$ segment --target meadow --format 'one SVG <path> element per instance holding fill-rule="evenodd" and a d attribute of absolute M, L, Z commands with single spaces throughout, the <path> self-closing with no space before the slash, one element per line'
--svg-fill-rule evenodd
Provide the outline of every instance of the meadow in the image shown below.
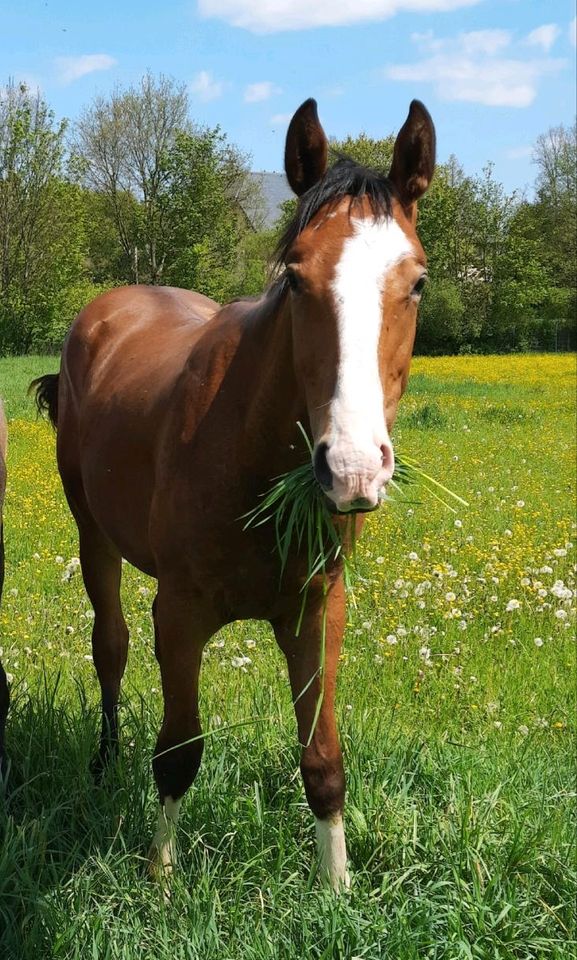
<path fill-rule="evenodd" d="M 87 772 L 99 725 L 97 685 L 90 655 L 91 610 L 78 572 L 76 535 L 56 473 L 52 428 L 37 419 L 25 392 L 31 377 L 58 367 L 54 358 L 0 359 L 0 385 L 9 418 L 9 486 L 6 508 L 7 574 L 0 620 L 0 647 L 13 692 L 6 742 L 12 763 L 7 785 L 0 792 L 0 956 L 5 960 L 165 960 L 302 960 L 422 960 L 521 960 L 575 957 L 575 542 L 575 356 L 525 356 L 416 359 L 395 430 L 395 444 L 471 504 L 453 514 L 434 501 L 388 504 L 368 519 L 358 550 L 358 571 L 340 667 L 338 711 L 348 782 L 346 824 L 353 889 L 340 899 L 320 888 L 314 872 L 314 829 L 298 773 L 298 750 L 286 668 L 265 623 L 234 623 L 211 641 L 204 656 L 201 705 L 205 729 L 210 730 L 200 774 L 183 807 L 179 828 L 179 863 L 168 904 L 145 875 L 145 856 L 155 817 L 156 800 L 150 761 L 163 707 L 150 618 L 154 583 L 126 564 L 122 594 L 132 642 L 121 705 L 122 754 L 99 788 Z"/>

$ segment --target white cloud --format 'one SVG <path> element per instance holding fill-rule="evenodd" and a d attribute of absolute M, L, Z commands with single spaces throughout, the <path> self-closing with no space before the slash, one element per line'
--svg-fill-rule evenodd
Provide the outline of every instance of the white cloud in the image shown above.
<path fill-rule="evenodd" d="M 222 81 L 215 80 L 210 72 L 202 70 L 194 77 L 189 86 L 191 94 L 203 102 L 208 102 L 219 98 L 223 94 L 224 85 Z"/>
<path fill-rule="evenodd" d="M 522 145 L 510 148 L 505 151 L 505 157 L 510 160 L 525 159 L 531 157 L 534 151 L 534 147 L 531 145 Z"/>
<path fill-rule="evenodd" d="M 370 21 L 380 21 L 391 17 L 400 12 L 407 11 L 415 14 L 448 11 L 475 5 L 482 0 L 358 0 L 354 3 L 349 0 L 282 0 L 198 0 L 198 10 L 202 16 L 219 18 L 237 27 L 241 27 L 256 33 L 270 33 L 327 26 L 335 26 Z"/>
<path fill-rule="evenodd" d="M 106 54 L 101 53 L 99 54 L 87 54 L 74 57 L 57 57 L 54 62 L 57 68 L 59 81 L 65 85 L 79 79 L 84 76 L 97 71 L 107 70 L 114 66 L 117 62 L 114 58 Z"/>
<path fill-rule="evenodd" d="M 293 115 L 289 113 L 280 113 L 272 116 L 270 121 L 272 125 L 284 126 L 288 126 Z"/>
<path fill-rule="evenodd" d="M 509 46 L 511 42 L 511 35 L 509 31 L 498 29 L 488 29 L 486 30 L 474 31 L 460 35 L 461 46 L 464 54 L 472 56 L 477 54 L 491 56 L 503 50 Z"/>
<path fill-rule="evenodd" d="M 490 56 L 503 50 L 511 44 L 512 36 L 510 31 L 499 29 L 488 29 L 459 34 L 455 40 L 448 40 L 444 38 L 436 38 L 432 30 L 421 33 L 412 33 L 411 40 L 415 43 L 425 52 L 434 53 L 446 52 L 450 47 L 459 48 L 460 52 L 469 55 L 482 54 Z"/>
<path fill-rule="evenodd" d="M 429 55 L 417 62 L 391 65 L 384 69 L 383 74 L 387 79 L 433 84 L 437 94 L 442 100 L 472 102 L 486 105 L 523 108 L 529 106 L 535 98 L 539 81 L 544 75 L 556 72 L 565 66 L 566 61 L 552 58 L 520 59 L 513 54 L 506 57 L 498 56 L 513 43 L 511 33 L 499 30 L 485 30 L 461 34 L 454 38 L 435 38 L 432 32 L 413 35 L 412 39 Z"/>
<path fill-rule="evenodd" d="M 569 23 L 569 39 L 573 46 L 577 46 L 577 16 Z"/>
<path fill-rule="evenodd" d="M 244 94 L 244 101 L 247 103 L 253 103 L 265 101 L 271 98 L 272 96 L 281 92 L 280 88 L 270 81 L 263 81 L 248 85 L 245 89 Z"/>
<path fill-rule="evenodd" d="M 538 46 L 542 48 L 546 54 L 549 52 L 561 32 L 559 28 L 556 24 L 546 24 L 531 31 L 524 40 L 525 44 L 531 46 Z"/>

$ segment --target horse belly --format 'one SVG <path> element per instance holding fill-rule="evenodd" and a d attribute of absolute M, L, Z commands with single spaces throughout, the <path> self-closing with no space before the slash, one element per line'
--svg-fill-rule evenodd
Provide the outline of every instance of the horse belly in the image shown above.
<path fill-rule="evenodd" d="M 132 437 L 113 440 L 108 432 L 90 451 L 83 459 L 82 474 L 83 489 L 91 515 L 122 556 L 132 564 L 151 576 L 155 576 L 155 564 L 148 537 L 153 472 L 148 449 Z"/>

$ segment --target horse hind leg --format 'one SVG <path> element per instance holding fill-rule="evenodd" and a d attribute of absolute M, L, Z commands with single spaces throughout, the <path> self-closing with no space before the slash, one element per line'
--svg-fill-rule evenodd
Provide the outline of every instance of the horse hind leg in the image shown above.
<path fill-rule="evenodd" d="M 92 763 L 92 770 L 96 778 L 100 778 L 107 763 L 118 751 L 118 703 L 122 677 L 126 666 L 128 647 L 128 631 L 120 603 L 121 557 L 100 531 L 93 520 L 79 519 L 76 513 L 79 533 L 81 569 L 86 590 L 94 610 L 94 621 L 92 633 L 92 650 L 94 663 L 101 689 L 102 721 L 99 749 Z"/>
<path fill-rule="evenodd" d="M 154 879 L 165 882 L 172 871 L 176 858 L 175 830 L 182 798 L 195 778 L 200 766 L 204 746 L 198 709 L 198 683 L 203 649 L 206 642 L 219 626 L 207 613 L 186 582 L 181 584 L 168 583 L 161 578 L 157 597 L 153 605 L 155 636 L 155 649 L 161 672 L 164 703 L 164 716 L 153 759 L 153 767 L 160 803 L 156 831 L 149 851 L 150 873 Z"/>

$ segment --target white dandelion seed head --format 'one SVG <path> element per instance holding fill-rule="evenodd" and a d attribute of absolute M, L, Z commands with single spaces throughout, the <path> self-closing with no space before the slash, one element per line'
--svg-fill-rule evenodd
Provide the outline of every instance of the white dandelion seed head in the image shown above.
<path fill-rule="evenodd" d="M 245 656 L 236 656 L 231 658 L 231 665 L 235 668 L 242 668 L 249 665 L 253 662 L 249 657 Z"/>

